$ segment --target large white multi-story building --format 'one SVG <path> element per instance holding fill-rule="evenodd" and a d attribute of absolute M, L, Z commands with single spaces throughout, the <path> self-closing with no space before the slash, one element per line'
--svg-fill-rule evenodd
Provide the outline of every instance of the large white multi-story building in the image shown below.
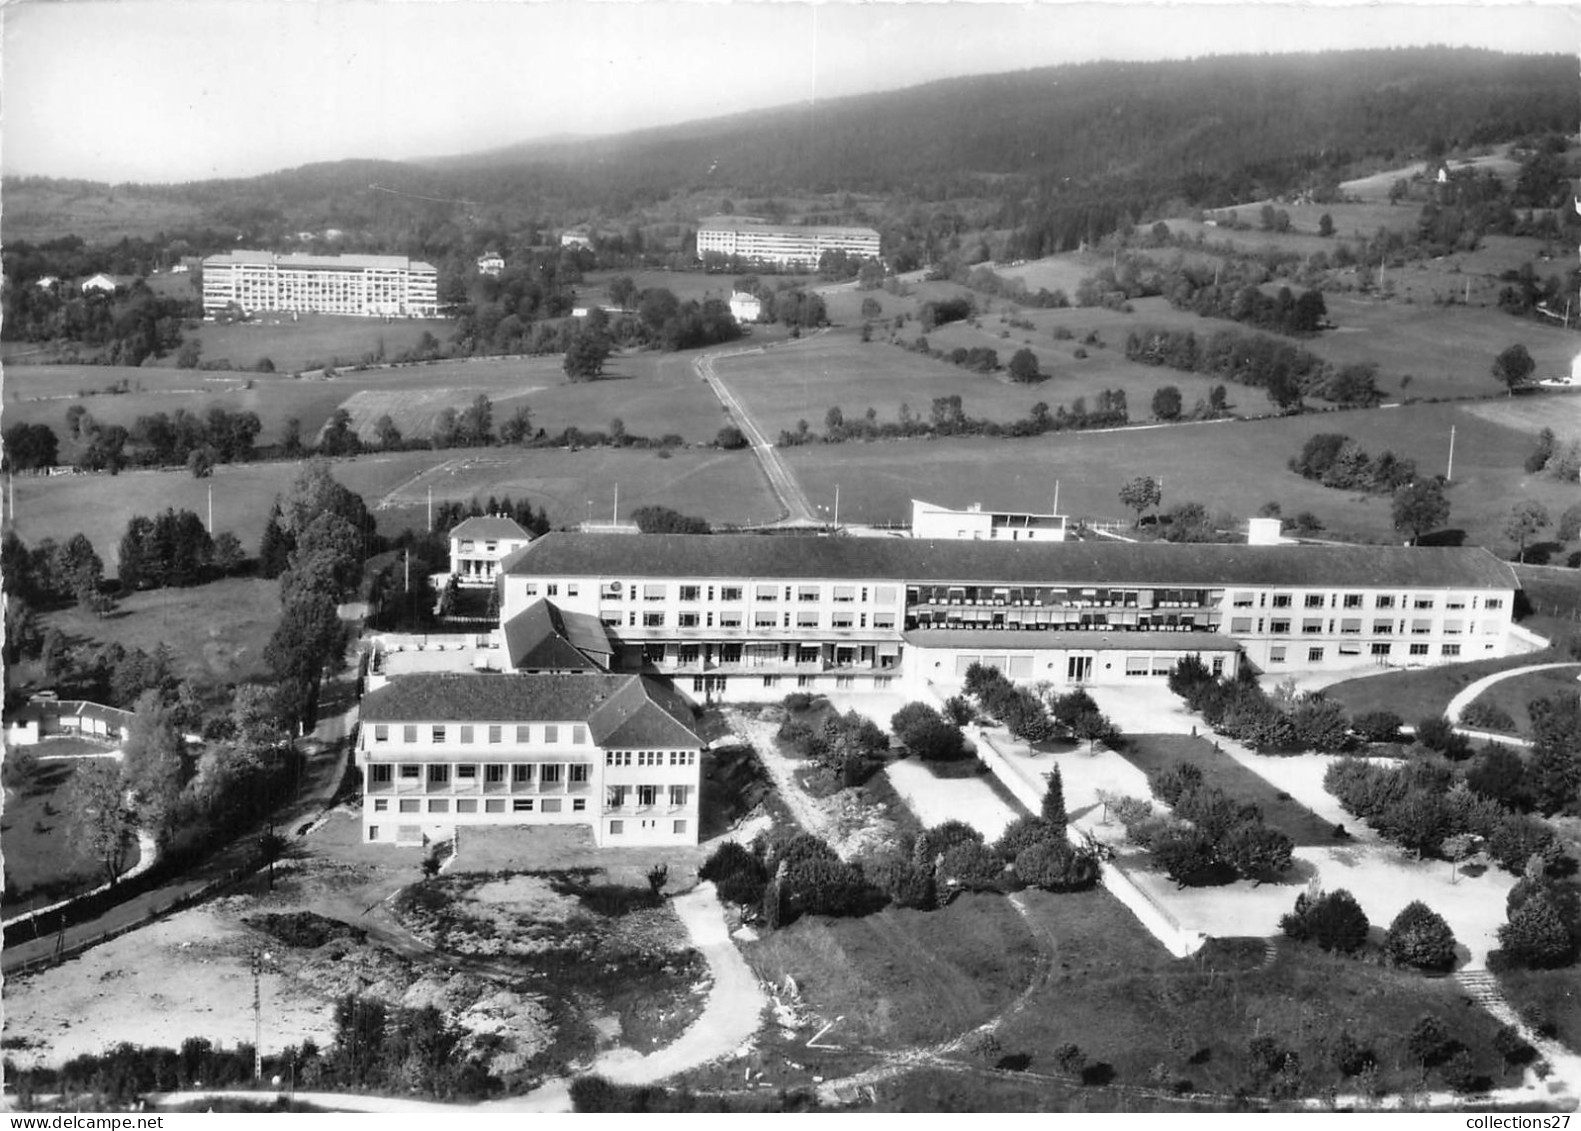
<path fill-rule="evenodd" d="M 663 683 L 637 675 L 580 674 L 414 674 L 399 676 L 363 697 L 356 760 L 364 779 L 362 806 L 365 841 L 412 845 L 449 838 L 460 827 L 520 825 L 586 825 L 600 846 L 697 844 L 702 741 L 690 728 L 691 707 Z"/>
<path fill-rule="evenodd" d="M 973 661 L 998 666 L 1013 678 L 1100 684 L 1162 677 L 1184 655 L 1201 654 L 1218 673 L 1232 675 L 1243 661 L 1269 672 L 1437 664 L 1506 654 L 1517 582 L 1510 567 L 1482 549 L 1357 546 L 1276 546 L 890 539 L 739 535 L 647 535 L 629 539 L 553 532 L 501 562 L 501 619 L 506 624 L 540 599 L 605 626 L 611 667 L 672 675 L 703 699 L 772 698 L 791 688 L 918 691 L 929 683 L 957 682 Z"/>
<path fill-rule="evenodd" d="M 203 305 L 206 316 L 234 305 L 246 312 L 281 311 L 370 316 L 432 317 L 437 315 L 437 272 L 434 266 L 402 256 L 351 255 L 323 256 L 240 250 L 203 259 Z"/>
<path fill-rule="evenodd" d="M 816 268 L 825 252 L 842 251 L 854 258 L 878 258 L 880 253 L 880 234 L 871 228 L 814 226 L 778 226 L 732 221 L 728 218 L 715 218 L 701 225 L 697 234 L 697 254 L 700 259 L 711 253 L 757 263 Z"/>

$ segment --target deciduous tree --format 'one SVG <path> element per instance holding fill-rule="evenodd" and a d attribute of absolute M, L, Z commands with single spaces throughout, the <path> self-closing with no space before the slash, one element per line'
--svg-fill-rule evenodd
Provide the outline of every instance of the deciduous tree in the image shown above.
<path fill-rule="evenodd" d="M 1436 478 L 1423 478 L 1401 487 L 1394 493 L 1392 505 L 1393 524 L 1397 530 L 1410 531 L 1413 546 L 1424 533 L 1440 527 L 1447 521 L 1451 507 L 1444 493 L 1442 482 Z"/>
<path fill-rule="evenodd" d="M 1492 367 L 1492 376 L 1506 387 L 1508 394 L 1512 396 L 1514 388 L 1525 383 L 1535 369 L 1535 363 L 1524 344 L 1516 344 L 1507 348 L 1496 357 Z"/>
<path fill-rule="evenodd" d="M 120 876 L 135 842 L 135 821 L 125 802 L 125 789 L 120 766 L 110 759 L 82 759 L 73 773 L 66 801 L 68 842 L 79 855 L 92 859 L 102 870 L 106 881 L 113 884 Z"/>
<path fill-rule="evenodd" d="M 1161 502 L 1161 490 L 1157 479 L 1150 476 L 1142 476 L 1134 479 L 1123 486 L 1118 495 L 1123 505 L 1136 511 L 1138 516 L 1136 525 L 1139 525 L 1144 512 L 1150 508 L 1158 506 Z"/>
<path fill-rule="evenodd" d="M 1527 543 L 1541 531 L 1551 524 L 1550 515 L 1539 501 L 1527 499 L 1516 503 L 1506 520 L 1504 528 L 1505 537 L 1518 546 L 1518 561 L 1524 563 L 1524 555 Z"/>

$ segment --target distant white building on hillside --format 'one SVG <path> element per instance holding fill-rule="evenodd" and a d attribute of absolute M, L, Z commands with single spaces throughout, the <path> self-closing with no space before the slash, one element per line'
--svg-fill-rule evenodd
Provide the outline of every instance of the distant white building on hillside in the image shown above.
<path fill-rule="evenodd" d="M 922 539 L 952 539 L 1063 542 L 1066 537 L 1068 518 L 1059 514 L 1004 511 L 985 511 L 980 503 L 974 503 L 964 509 L 951 509 L 912 499 L 912 537 Z"/>
<path fill-rule="evenodd" d="M 489 250 L 476 260 L 477 269 L 480 274 L 490 276 L 497 276 L 503 271 L 505 264 L 503 257 L 493 250 Z"/>
<path fill-rule="evenodd" d="M 774 226 L 743 222 L 733 217 L 716 217 L 702 223 L 697 234 L 697 254 L 700 259 L 710 254 L 785 267 L 816 268 L 825 252 L 841 251 L 854 258 L 878 258 L 880 253 L 880 234 L 871 228 L 814 226 Z"/>
<path fill-rule="evenodd" d="M 241 250 L 207 257 L 203 262 L 203 305 L 206 316 L 236 304 L 246 311 L 285 311 L 367 316 L 433 317 L 437 315 L 437 269 L 432 265 L 403 256 L 278 254 L 265 251 Z"/>
<path fill-rule="evenodd" d="M 762 307 L 760 299 L 750 293 L 742 292 L 733 292 L 729 301 L 730 312 L 738 323 L 757 321 L 761 317 Z"/>

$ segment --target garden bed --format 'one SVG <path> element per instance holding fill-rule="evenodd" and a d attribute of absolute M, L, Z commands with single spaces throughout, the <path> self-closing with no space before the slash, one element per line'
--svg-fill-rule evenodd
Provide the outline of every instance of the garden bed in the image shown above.
<path fill-rule="evenodd" d="M 1194 763 L 1203 771 L 1203 788 L 1217 788 L 1239 803 L 1258 806 L 1268 827 L 1289 836 L 1296 848 L 1333 845 L 1337 842 L 1333 824 L 1325 821 L 1299 802 L 1226 754 L 1215 751 L 1213 742 L 1203 738 L 1180 735 L 1130 735 L 1117 753 L 1146 774 L 1188 762 Z"/>

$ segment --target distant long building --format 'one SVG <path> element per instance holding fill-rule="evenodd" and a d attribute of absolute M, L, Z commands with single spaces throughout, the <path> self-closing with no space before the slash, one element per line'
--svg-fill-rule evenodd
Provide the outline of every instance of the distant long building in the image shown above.
<path fill-rule="evenodd" d="M 434 317 L 437 313 L 437 270 L 433 265 L 401 256 L 276 254 L 268 251 L 242 250 L 207 257 L 203 262 L 203 305 L 206 316 L 234 305 L 248 312 L 283 311 L 368 316 Z"/>
<path fill-rule="evenodd" d="M 716 218 L 704 222 L 697 234 L 697 252 L 699 259 L 713 253 L 750 262 L 816 267 L 825 252 L 842 251 L 855 258 L 877 258 L 880 253 L 880 234 L 873 229 L 857 227 L 817 227 L 775 226 Z"/>

